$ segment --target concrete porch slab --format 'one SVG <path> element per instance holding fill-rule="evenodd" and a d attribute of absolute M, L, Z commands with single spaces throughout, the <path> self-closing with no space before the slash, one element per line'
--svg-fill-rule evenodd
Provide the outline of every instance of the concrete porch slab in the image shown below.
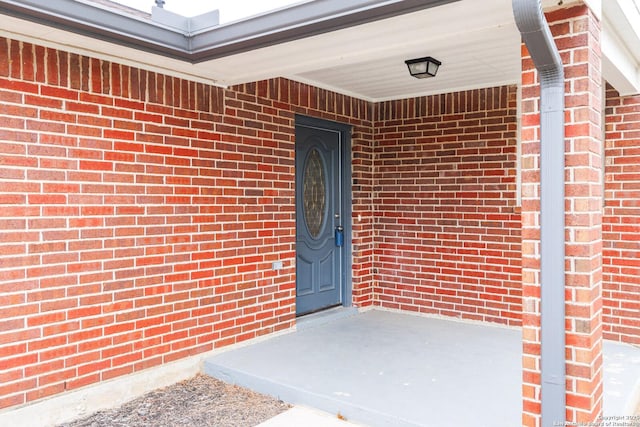
<path fill-rule="evenodd" d="M 217 378 L 278 397 L 287 402 L 306 405 L 367 425 L 510 427 L 521 424 L 521 389 L 520 331 L 512 329 L 414 316 L 382 311 L 369 311 L 322 324 L 211 357 L 205 362 L 205 372 Z"/>
<path fill-rule="evenodd" d="M 603 411 L 605 416 L 616 416 L 635 415 L 640 403 L 640 348 L 628 344 L 606 341 L 603 344 L 603 376 L 604 380 L 603 397 Z"/>
<path fill-rule="evenodd" d="M 432 318 L 375 310 L 358 313 L 354 311 L 337 310 L 299 319 L 300 328 L 295 332 L 215 355 L 205 361 L 205 372 L 219 379 L 274 396 L 293 404 L 310 406 L 357 423 L 374 426 L 473 426 L 510 427 L 521 424 L 521 334 L 519 330 L 490 325 Z M 630 346 L 605 343 L 605 415 L 619 415 L 630 407 L 640 374 L 640 349 Z"/>

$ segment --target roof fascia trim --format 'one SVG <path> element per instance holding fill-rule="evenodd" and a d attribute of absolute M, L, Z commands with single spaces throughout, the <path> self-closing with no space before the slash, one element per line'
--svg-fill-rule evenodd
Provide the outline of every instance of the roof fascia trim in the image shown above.
<path fill-rule="evenodd" d="M 191 33 L 92 4 L 73 0 L 0 0 L 0 13 L 22 19 L 160 55 L 193 63 L 198 63 L 324 33 L 455 2 L 461 0 L 352 0 L 348 2 L 341 0 L 319 0 L 307 2 L 231 23 Z"/>
<path fill-rule="evenodd" d="M 343 0 L 318 0 L 307 2 L 239 21 L 195 34 L 191 45 L 194 63 L 201 62 L 269 46 L 359 25 L 379 20 L 455 2 L 461 0 L 354 0 L 347 2 Z"/>
<path fill-rule="evenodd" d="M 189 60 L 189 41 L 187 36 L 180 32 L 137 17 L 114 10 L 102 8 L 97 5 L 71 0 L 48 0 L 44 2 L 40 0 L 0 0 L 0 13 L 22 19 L 119 44 L 128 46 L 178 59 Z"/>

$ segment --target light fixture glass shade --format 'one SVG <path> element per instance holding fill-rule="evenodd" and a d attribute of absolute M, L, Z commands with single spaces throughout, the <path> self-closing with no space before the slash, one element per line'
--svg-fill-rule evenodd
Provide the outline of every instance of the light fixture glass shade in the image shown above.
<path fill-rule="evenodd" d="M 408 67 L 409 71 L 412 76 L 420 79 L 425 78 L 435 77 L 441 62 L 431 57 L 424 57 L 422 58 L 413 59 L 405 61 Z"/>

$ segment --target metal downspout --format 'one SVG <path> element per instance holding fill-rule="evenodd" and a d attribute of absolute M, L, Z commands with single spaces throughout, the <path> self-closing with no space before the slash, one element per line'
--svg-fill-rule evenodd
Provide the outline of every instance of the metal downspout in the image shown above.
<path fill-rule="evenodd" d="M 565 324 L 565 209 L 564 186 L 565 181 L 564 124 L 564 74 L 562 61 L 543 13 L 540 0 L 512 0 L 515 21 L 540 76 L 540 126 L 541 152 L 540 169 L 541 193 L 540 197 L 541 263 L 541 399 L 542 427 L 551 426 L 566 419 Z"/>

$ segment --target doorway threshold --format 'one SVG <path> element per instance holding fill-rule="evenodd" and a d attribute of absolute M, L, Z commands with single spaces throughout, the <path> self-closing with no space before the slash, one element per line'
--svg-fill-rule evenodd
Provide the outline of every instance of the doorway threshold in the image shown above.
<path fill-rule="evenodd" d="M 345 307 L 339 306 L 301 316 L 296 319 L 296 331 L 304 330 L 319 326 L 341 319 L 357 315 L 359 312 L 358 308 L 354 307 Z"/>

